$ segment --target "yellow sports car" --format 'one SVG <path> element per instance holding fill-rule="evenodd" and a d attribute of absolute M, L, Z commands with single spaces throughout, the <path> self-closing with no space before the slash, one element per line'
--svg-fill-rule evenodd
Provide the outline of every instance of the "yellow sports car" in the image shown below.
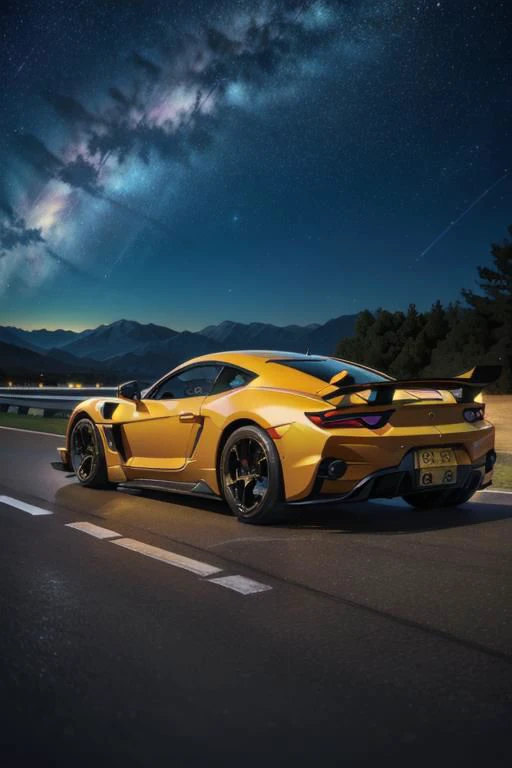
<path fill-rule="evenodd" d="M 183 363 L 142 393 L 136 381 L 119 386 L 117 397 L 94 398 L 79 404 L 71 415 L 64 448 L 59 449 L 62 463 L 75 472 L 80 484 L 91 487 L 128 486 L 224 499 L 242 522 L 267 523 L 276 520 L 283 505 L 316 504 L 324 502 L 357 502 L 380 497 L 402 497 L 414 507 L 427 508 L 465 503 L 476 491 L 490 485 L 495 461 L 494 427 L 485 420 L 480 391 L 499 376 L 499 368 L 480 365 L 456 378 L 397 380 L 364 366 L 332 357 L 270 351 L 239 351 L 206 355 Z"/>

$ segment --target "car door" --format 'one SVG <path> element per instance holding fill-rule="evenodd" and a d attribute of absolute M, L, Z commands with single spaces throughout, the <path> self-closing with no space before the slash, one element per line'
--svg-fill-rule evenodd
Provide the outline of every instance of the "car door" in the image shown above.
<path fill-rule="evenodd" d="M 123 424 L 124 440 L 127 456 L 126 464 L 130 467 L 144 469 L 177 470 L 184 466 L 189 456 L 202 424 L 200 409 L 205 397 L 209 395 L 222 366 L 214 364 L 199 364 L 182 370 L 170 376 L 149 392 L 147 397 L 139 402 L 131 420 Z"/>

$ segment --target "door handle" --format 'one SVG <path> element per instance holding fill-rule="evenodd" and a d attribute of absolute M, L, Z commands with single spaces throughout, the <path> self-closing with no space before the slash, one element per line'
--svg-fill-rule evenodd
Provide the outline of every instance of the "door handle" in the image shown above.
<path fill-rule="evenodd" d="M 194 422 L 196 419 L 196 415 L 192 412 L 182 412 L 179 414 L 179 418 L 180 422 Z"/>

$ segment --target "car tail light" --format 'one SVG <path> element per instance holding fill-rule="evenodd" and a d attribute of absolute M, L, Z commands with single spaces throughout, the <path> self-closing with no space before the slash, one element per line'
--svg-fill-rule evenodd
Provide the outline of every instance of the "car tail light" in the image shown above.
<path fill-rule="evenodd" d="M 485 407 L 484 405 L 480 405 L 479 407 L 475 408 L 469 408 L 464 410 L 463 415 L 464 419 L 469 423 L 474 423 L 480 421 L 484 419 Z"/>
<path fill-rule="evenodd" d="M 392 410 L 377 413 L 357 414 L 352 414 L 348 415 L 345 411 L 337 409 L 321 412 L 309 412 L 305 414 L 312 422 L 318 426 L 325 428 L 359 428 L 376 429 L 385 425 L 393 412 Z"/>

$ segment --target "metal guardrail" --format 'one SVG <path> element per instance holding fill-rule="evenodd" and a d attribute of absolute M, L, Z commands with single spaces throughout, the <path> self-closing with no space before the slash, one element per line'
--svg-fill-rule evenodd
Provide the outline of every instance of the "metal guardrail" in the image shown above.
<path fill-rule="evenodd" d="M 91 397 L 115 396 L 117 391 L 116 387 L 82 387 L 78 388 L 64 387 L 0 387 L 0 409 L 4 410 L 10 406 L 20 408 L 24 410 L 32 408 L 47 411 L 58 411 L 71 412 L 77 404 Z"/>

